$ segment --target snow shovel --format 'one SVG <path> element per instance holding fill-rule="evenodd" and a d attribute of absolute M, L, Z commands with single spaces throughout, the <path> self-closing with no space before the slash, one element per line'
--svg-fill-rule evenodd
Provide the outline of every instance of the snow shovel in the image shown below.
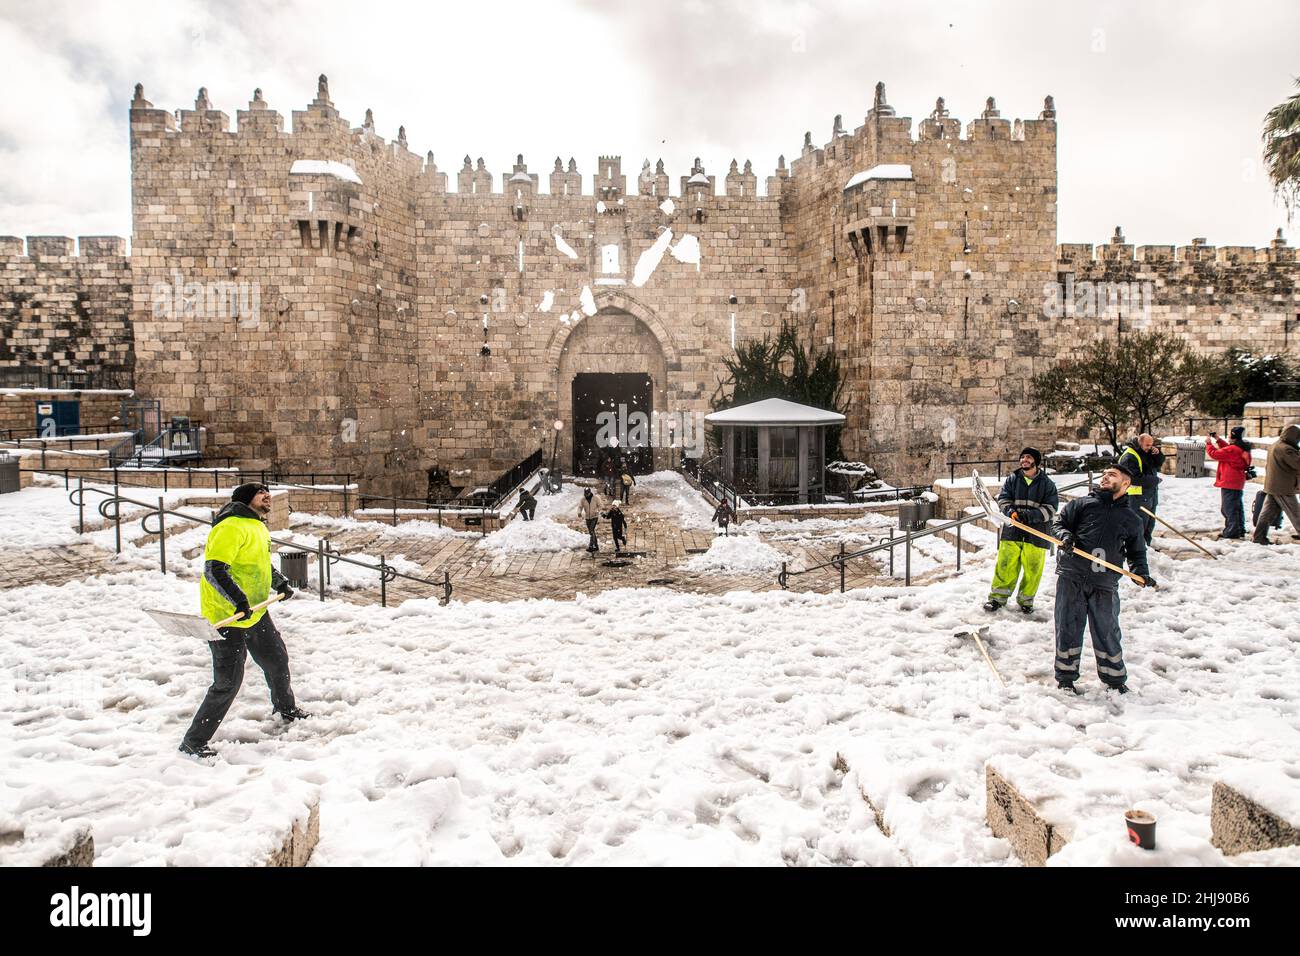
<path fill-rule="evenodd" d="M 1170 529 L 1196 547 L 1212 559 L 1217 560 L 1217 556 L 1210 552 L 1189 536 L 1181 531 L 1165 520 L 1143 506 L 1140 510 L 1144 513 Z"/>
<path fill-rule="evenodd" d="M 1060 547 L 1063 543 L 1058 539 L 1035 529 L 1007 516 L 1002 514 L 984 486 L 978 472 L 972 471 L 972 485 L 976 500 L 991 520 L 1000 525 L 1009 524 L 1021 530 L 1050 542 Z M 1129 578 L 1144 587 L 1146 581 L 1140 576 L 1108 562 L 1095 555 L 1087 554 L 1085 559 Z"/>
<path fill-rule="evenodd" d="M 204 617 L 164 611 L 146 609 L 145 612 L 167 633 L 178 636 L 194 638 L 210 642 L 224 639 L 217 629 L 233 623 L 239 619 L 241 615 L 237 614 L 211 625 Z M 251 607 L 251 611 L 256 612 L 282 599 L 283 595 L 276 593 L 264 601 Z"/>
<path fill-rule="evenodd" d="M 988 634 L 988 627 L 983 627 L 975 630 L 960 632 L 955 636 L 961 637 L 966 636 L 973 638 L 981 654 L 1003 688 L 1007 686 L 1002 676 L 992 661 L 984 645 L 982 638 L 987 638 Z"/>

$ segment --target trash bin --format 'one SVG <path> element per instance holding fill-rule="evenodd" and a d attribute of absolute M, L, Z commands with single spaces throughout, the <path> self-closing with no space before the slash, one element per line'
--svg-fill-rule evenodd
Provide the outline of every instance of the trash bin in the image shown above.
<path fill-rule="evenodd" d="M 917 520 L 922 526 L 934 517 L 934 503 L 930 498 L 922 497 L 914 500 L 918 508 Z"/>
<path fill-rule="evenodd" d="M 280 570 L 291 586 L 298 589 L 305 589 L 309 587 L 308 574 L 308 553 L 301 551 L 286 551 L 280 553 Z"/>
<path fill-rule="evenodd" d="M 1199 443 L 1177 442 L 1176 449 L 1175 476 L 1179 478 L 1200 478 L 1204 476 L 1205 447 Z"/>
<path fill-rule="evenodd" d="M 921 511 L 921 503 L 918 499 L 909 501 L 900 501 L 898 507 L 899 529 L 905 532 L 920 530 L 925 525 L 920 517 Z"/>
<path fill-rule="evenodd" d="M 7 452 L 0 451 L 0 493 L 9 493 L 19 491 L 21 486 L 19 468 L 20 458 L 10 456 Z"/>

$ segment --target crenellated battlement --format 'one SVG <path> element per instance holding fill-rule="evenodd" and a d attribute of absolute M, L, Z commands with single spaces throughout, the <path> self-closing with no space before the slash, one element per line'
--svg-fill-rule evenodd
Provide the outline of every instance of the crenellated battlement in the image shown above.
<path fill-rule="evenodd" d="M 1007 143 L 1009 150 L 1015 151 L 1019 144 L 1038 145 L 1055 143 L 1057 115 L 1053 96 L 1047 96 L 1036 119 L 1003 119 L 994 97 L 988 97 L 983 113 L 963 126 L 961 120 L 951 116 L 943 97 L 938 98 L 929 116 L 921 121 L 914 135 L 912 118 L 898 116 L 894 108 L 887 103 L 884 83 L 876 84 L 873 103 L 862 124 L 851 132 L 844 129 L 841 114 L 834 117 L 830 140 L 820 147 L 814 146 L 812 131 L 806 132 L 800 154 L 791 165 L 794 177 L 808 176 L 829 163 L 865 155 L 903 154 L 913 151 L 927 143 L 942 142 L 955 151 L 988 149 L 989 144 Z"/>
<path fill-rule="evenodd" d="M 1058 263 L 1081 270 L 1098 266 L 1124 266 L 1134 264 L 1151 267 L 1179 268 L 1210 265 L 1217 267 L 1249 267 L 1293 263 L 1297 262 L 1296 249 L 1288 244 L 1280 227 L 1267 247 L 1209 245 L 1205 238 L 1194 238 L 1188 246 L 1150 245 L 1135 246 L 1127 242 L 1120 227 L 1116 227 L 1115 233 L 1108 243 L 1095 247 L 1091 244 L 1066 243 L 1058 246 Z"/>
<path fill-rule="evenodd" d="M 25 240 L 21 237 L 9 236 L 0 236 L 0 257 L 9 260 L 30 260 L 37 264 L 66 260 L 88 260 L 127 259 L 127 239 L 115 236 L 83 236 L 75 238 L 63 236 L 28 236 Z"/>

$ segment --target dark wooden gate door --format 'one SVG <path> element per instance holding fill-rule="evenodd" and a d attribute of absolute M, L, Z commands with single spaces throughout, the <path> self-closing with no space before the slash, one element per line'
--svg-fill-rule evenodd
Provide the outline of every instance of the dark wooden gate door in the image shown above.
<path fill-rule="evenodd" d="M 630 468 L 633 474 L 646 474 L 653 470 L 652 450 L 650 446 L 652 417 L 653 387 L 650 376 L 643 373 L 581 373 L 575 376 L 572 387 L 573 431 L 573 472 L 578 475 L 597 476 L 602 458 L 608 455 Z M 606 420 L 601 418 L 602 413 L 613 414 L 614 427 L 606 431 L 615 435 L 621 435 L 634 428 L 635 422 L 627 419 L 638 411 L 646 417 L 645 437 L 639 441 L 630 435 L 628 448 L 621 438 L 614 447 L 599 447 L 597 439 Z"/>

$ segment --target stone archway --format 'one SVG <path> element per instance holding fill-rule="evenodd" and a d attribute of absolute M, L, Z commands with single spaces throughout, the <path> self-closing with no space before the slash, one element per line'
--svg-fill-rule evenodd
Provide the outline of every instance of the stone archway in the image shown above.
<path fill-rule="evenodd" d="M 561 436 L 558 461 L 565 472 L 572 470 L 575 431 L 573 384 L 578 375 L 643 375 L 650 380 L 650 407 L 655 410 L 667 410 L 676 390 L 669 387 L 669 374 L 680 369 L 678 353 L 666 329 L 653 313 L 631 298 L 619 293 L 604 293 L 596 298 L 598 312 L 574 324 L 557 327 L 548 348 L 548 355 L 555 368 L 555 385 L 558 417 L 566 424 Z M 666 467 L 668 457 L 666 449 L 654 448 L 653 468 Z"/>

